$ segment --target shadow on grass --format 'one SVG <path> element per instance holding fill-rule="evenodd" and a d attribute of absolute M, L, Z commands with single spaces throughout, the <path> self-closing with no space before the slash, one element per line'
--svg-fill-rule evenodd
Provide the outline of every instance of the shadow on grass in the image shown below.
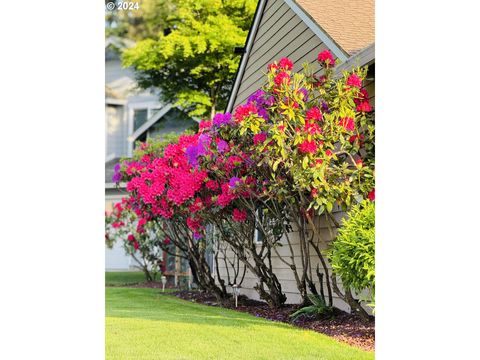
<path fill-rule="evenodd" d="M 266 326 L 275 326 L 279 328 L 292 329 L 298 329 L 287 324 L 253 317 L 252 315 L 239 312 L 219 307 L 214 307 L 195 303 L 180 299 L 166 293 L 163 293 L 156 289 L 145 289 L 109 288 L 106 292 L 106 316 L 121 318 L 134 318 L 196 324 L 204 324 L 237 327 L 245 327 L 253 325 Z"/>

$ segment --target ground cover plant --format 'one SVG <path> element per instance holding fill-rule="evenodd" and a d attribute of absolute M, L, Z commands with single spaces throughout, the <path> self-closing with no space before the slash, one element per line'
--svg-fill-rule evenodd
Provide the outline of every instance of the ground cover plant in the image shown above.
<path fill-rule="evenodd" d="M 333 359 L 337 360 L 348 359 L 374 359 L 374 353 L 357 349 L 315 332 L 296 328 L 289 325 L 260 319 L 250 315 L 221 308 L 204 306 L 181 300 L 171 296 L 159 294 L 158 290 L 152 289 L 106 288 L 106 359 L 239 359 Z"/>

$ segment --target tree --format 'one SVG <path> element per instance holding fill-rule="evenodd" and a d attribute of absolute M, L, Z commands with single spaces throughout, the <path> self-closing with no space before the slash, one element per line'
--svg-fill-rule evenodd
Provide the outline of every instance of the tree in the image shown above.
<path fill-rule="evenodd" d="M 256 4 L 256 0 L 179 0 L 176 4 L 167 20 L 171 31 L 167 34 L 160 33 L 157 38 L 149 38 L 138 42 L 135 47 L 125 50 L 123 54 L 123 66 L 133 66 L 140 87 L 145 88 L 157 87 L 161 89 L 161 97 L 163 101 L 173 103 L 186 109 L 190 116 L 206 116 L 212 118 L 217 110 L 225 107 L 238 65 L 239 56 L 234 52 L 234 48 L 243 46 L 252 20 Z"/>

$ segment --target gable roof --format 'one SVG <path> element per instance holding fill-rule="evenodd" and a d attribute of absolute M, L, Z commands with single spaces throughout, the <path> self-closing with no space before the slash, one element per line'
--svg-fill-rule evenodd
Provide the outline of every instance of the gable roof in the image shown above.
<path fill-rule="evenodd" d="M 284 3 L 312 33 L 325 46 L 343 63 L 347 61 L 361 51 L 374 43 L 374 0 L 259 0 L 252 24 L 248 35 L 232 89 L 225 111 L 232 112 L 239 93 L 245 95 L 245 89 L 241 90 L 245 73 L 249 71 L 249 60 L 256 43 L 256 38 L 262 23 L 268 23 L 272 13 L 277 21 L 283 17 L 276 14 L 277 10 L 282 7 L 275 4 Z M 252 74 L 249 75 L 247 87 L 251 87 L 256 83 L 252 81 Z M 308 47 L 312 44 L 310 37 Z M 264 14 L 271 14 L 267 15 L 263 21 Z M 262 40 L 263 47 L 266 40 Z M 290 43 L 296 41 L 289 39 Z M 374 53 L 374 44 L 372 48 Z"/>
<path fill-rule="evenodd" d="M 296 0 L 297 4 L 348 54 L 352 55 L 370 45 L 375 41 L 375 19 L 374 0 Z"/>

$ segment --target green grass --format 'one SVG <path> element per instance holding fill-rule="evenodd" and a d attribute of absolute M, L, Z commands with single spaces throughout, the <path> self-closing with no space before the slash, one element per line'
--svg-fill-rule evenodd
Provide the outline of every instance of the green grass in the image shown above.
<path fill-rule="evenodd" d="M 167 295 L 163 295 L 156 289 L 106 288 L 106 359 L 172 359 L 179 360 L 226 359 L 230 360 L 241 359 L 290 359 L 294 360 L 307 359 L 321 360 L 326 359 L 338 360 L 347 359 L 374 359 L 374 353 L 356 349 L 326 336 L 312 331 L 295 328 L 287 324 L 269 321 L 246 314 L 226 309 L 201 305 L 186 301 Z"/>
<path fill-rule="evenodd" d="M 139 283 L 147 281 L 143 272 L 105 272 L 105 286 L 118 286 L 134 284 Z"/>

